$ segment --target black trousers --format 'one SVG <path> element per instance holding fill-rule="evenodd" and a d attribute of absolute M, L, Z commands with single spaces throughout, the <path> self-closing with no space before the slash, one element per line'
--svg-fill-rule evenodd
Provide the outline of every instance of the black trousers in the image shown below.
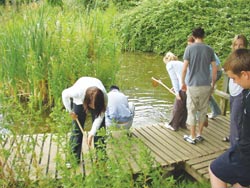
<path fill-rule="evenodd" d="M 73 128 L 72 133 L 70 139 L 70 144 L 72 153 L 74 154 L 78 163 L 80 162 L 81 152 L 83 135 L 80 129 L 75 120 L 73 120 L 72 125 L 73 123 Z M 78 115 L 78 119 L 83 129 L 85 124 L 87 114 L 85 112 L 83 108 L 83 105 L 77 105 L 73 103 L 73 111 Z M 98 136 L 94 136 L 94 146 L 97 150 L 99 149 L 104 150 L 106 149 L 105 140 L 105 136 L 100 136 L 96 135 Z M 91 114 L 92 120 L 92 124 L 97 116 L 95 110 L 89 110 Z M 103 119 L 100 129 L 103 128 L 105 129 L 105 119 Z"/>
<path fill-rule="evenodd" d="M 181 100 L 179 100 L 175 99 L 173 111 L 172 118 L 169 124 L 170 125 L 176 130 L 178 130 L 180 127 L 186 129 L 187 112 L 186 103 L 186 92 L 185 92 L 181 90 L 180 89 L 179 93 Z"/>

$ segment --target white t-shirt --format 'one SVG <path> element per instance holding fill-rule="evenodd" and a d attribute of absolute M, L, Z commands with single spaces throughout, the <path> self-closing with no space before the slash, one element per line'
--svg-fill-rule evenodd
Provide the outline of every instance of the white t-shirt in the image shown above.
<path fill-rule="evenodd" d="M 243 90 L 243 88 L 239 85 L 235 83 L 234 83 L 233 79 L 230 78 L 229 81 L 229 92 L 231 96 L 236 96 L 240 94 Z"/>
<path fill-rule="evenodd" d="M 86 91 L 89 87 L 96 87 L 100 89 L 103 92 L 104 96 L 105 103 L 107 106 L 107 103 L 108 99 L 106 90 L 101 81 L 96 78 L 90 77 L 81 77 L 76 81 L 74 85 L 62 91 L 62 100 L 65 107 L 68 112 L 70 112 L 72 111 L 71 106 L 71 102 L 70 98 L 72 98 L 74 103 L 77 105 L 82 105 L 85 97 Z M 103 119 L 105 115 L 104 113 L 101 113 L 94 121 L 92 125 L 91 131 L 88 133 L 91 135 L 95 135 L 97 131 L 100 127 Z"/>

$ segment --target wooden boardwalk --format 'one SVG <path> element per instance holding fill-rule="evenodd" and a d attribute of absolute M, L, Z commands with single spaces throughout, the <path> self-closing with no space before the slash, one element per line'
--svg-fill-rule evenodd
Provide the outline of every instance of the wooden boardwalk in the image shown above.
<path fill-rule="evenodd" d="M 203 135 L 205 139 L 203 142 L 193 145 L 186 142 L 182 139 L 184 134 L 189 134 L 189 130 L 181 130 L 174 132 L 165 128 L 163 124 L 133 129 L 132 134 L 132 138 L 139 138 L 150 151 L 150 153 L 154 160 L 155 164 L 159 164 L 162 168 L 174 170 L 176 168 L 182 168 L 199 181 L 205 180 L 209 180 L 208 171 L 208 164 L 229 147 L 229 143 L 222 142 L 222 138 L 229 134 L 229 118 L 225 116 L 221 116 L 214 120 L 209 120 L 209 124 L 208 128 L 204 128 Z M 51 178 L 59 179 L 64 175 L 65 161 L 67 154 L 67 146 L 69 135 L 67 134 L 59 136 L 59 134 L 37 134 L 35 135 L 26 135 L 2 138 L 0 148 L 0 178 L 6 177 L 4 178 L 24 179 L 28 178 L 33 180 L 50 177 Z M 135 148 L 131 150 L 131 154 L 127 156 L 128 160 L 128 168 L 135 173 L 140 172 L 141 165 L 136 156 L 137 149 Z M 84 145 L 83 150 L 84 154 L 88 152 L 88 148 Z M 85 160 L 85 167 L 92 168 L 88 164 L 89 160 Z M 83 173 L 83 169 L 81 168 L 74 173 Z M 107 154 L 114 156 L 111 149 Z"/>

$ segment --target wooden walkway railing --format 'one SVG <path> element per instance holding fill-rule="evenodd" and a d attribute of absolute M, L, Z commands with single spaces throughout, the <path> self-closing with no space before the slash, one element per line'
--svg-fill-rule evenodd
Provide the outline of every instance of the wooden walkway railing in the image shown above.
<path fill-rule="evenodd" d="M 137 128 L 132 131 L 132 136 L 141 140 L 150 151 L 152 157 L 162 168 L 169 167 L 168 169 L 182 168 L 185 170 L 197 180 L 208 180 L 208 164 L 229 147 L 228 143 L 222 142 L 222 138 L 229 134 L 229 119 L 225 116 L 220 116 L 214 120 L 209 120 L 209 126 L 203 130 L 204 141 L 195 145 L 189 144 L 183 140 L 183 135 L 189 133 L 189 130 L 181 130 L 174 132 L 167 129 L 162 125 L 147 126 L 141 128 Z M 2 140 L 0 147 L 0 168 L 1 166 L 0 176 L 17 179 L 19 174 L 18 170 L 23 169 L 21 178 L 29 178 L 33 180 L 48 177 L 57 179 L 61 177 L 65 167 L 64 160 L 67 154 L 67 150 L 66 146 L 69 138 L 68 134 L 61 136 L 57 134 L 39 134 L 35 135 L 24 135 L 15 137 L 7 137 Z M 134 154 L 131 154 L 128 158 L 128 167 L 135 173 L 140 172 L 140 166 Z M 85 144 L 83 149 L 84 153 L 88 152 L 88 149 Z M 79 169 L 76 173 L 82 173 L 84 169 Z M 85 166 L 88 165 L 88 161 L 85 161 Z"/>

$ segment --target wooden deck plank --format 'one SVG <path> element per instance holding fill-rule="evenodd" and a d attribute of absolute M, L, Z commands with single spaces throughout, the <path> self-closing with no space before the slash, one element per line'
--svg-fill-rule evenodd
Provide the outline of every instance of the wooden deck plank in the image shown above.
<path fill-rule="evenodd" d="M 185 141 L 184 141 L 183 137 L 185 134 L 190 135 L 190 134 L 189 130 L 185 130 L 181 129 L 180 130 L 176 132 L 180 137 L 181 138 L 182 138 L 183 147 L 185 147 L 185 146 L 190 148 L 190 150 L 195 151 L 201 155 L 199 156 L 203 156 L 208 154 L 209 152 L 210 151 L 205 148 L 207 147 L 204 147 L 204 144 L 207 144 L 203 142 L 198 143 L 194 145 L 189 143 Z M 193 158 L 196 156 L 191 156 L 189 157 Z"/>
<path fill-rule="evenodd" d="M 49 156 L 48 161 L 49 159 L 48 166 L 48 175 L 53 178 L 56 178 L 57 175 L 56 174 L 57 170 L 56 172 L 56 157 L 58 149 L 58 142 L 56 137 L 58 137 L 54 134 L 52 134 L 51 143 L 50 147 Z"/>
<path fill-rule="evenodd" d="M 142 140 L 146 146 L 147 146 L 152 150 L 152 154 L 156 161 L 163 166 L 166 166 L 170 164 L 171 162 L 169 161 L 173 161 L 174 160 L 170 158 L 169 159 L 167 155 L 166 158 L 167 156 L 166 160 L 164 157 L 165 155 L 164 151 L 161 150 L 147 139 L 147 137 L 146 137 L 140 132 L 135 129 L 133 132 L 133 136 L 134 135 Z M 169 162 L 167 162 L 168 160 Z"/>
<path fill-rule="evenodd" d="M 8 167 L 12 167 L 12 171 L 15 178 L 16 179 L 18 179 L 19 174 L 20 173 L 16 171 L 17 169 L 16 163 L 17 163 L 19 156 L 18 158 L 20 152 L 20 148 L 22 144 L 23 136 L 24 135 L 19 135 L 21 136 L 16 136 L 14 140 L 14 142 L 10 149 L 10 154 L 7 160 L 6 161 L 4 168 L 5 166 Z"/>
<path fill-rule="evenodd" d="M 160 164 L 163 169 L 170 166 L 174 168 L 176 166 L 180 163 L 183 164 L 185 170 L 191 175 L 198 180 L 208 180 L 208 166 L 212 160 L 213 160 L 228 148 L 229 144 L 221 141 L 221 138 L 229 133 L 229 117 L 220 116 L 214 120 L 209 120 L 209 127 L 204 129 L 204 135 L 205 141 L 193 145 L 183 140 L 183 134 L 189 134 L 189 130 L 170 131 L 170 130 L 161 125 L 154 125 L 136 128 L 131 131 L 133 139 L 138 139 L 150 150 L 149 154 L 153 157 L 154 161 L 153 165 Z M 66 158 L 68 148 L 69 134 L 61 135 L 63 134 L 49 133 L 48 134 L 26 135 L 28 136 L 22 135 L 15 137 L 8 137 L 4 140 L 1 140 L 0 151 L 0 157 L 6 164 L 5 169 L 6 173 L 10 170 L 9 166 L 14 173 L 16 164 L 26 164 L 27 169 L 29 172 L 29 177 L 33 180 L 37 180 L 41 178 L 54 178 L 58 179 L 63 177 L 60 170 L 65 169 L 60 165 L 64 165 Z M 126 166 L 125 170 L 129 170 L 137 174 L 143 167 L 143 161 L 140 161 L 140 148 L 136 144 L 132 147 L 128 148 L 116 148 L 120 151 L 119 155 L 107 145 L 107 153 L 119 166 L 119 159 L 120 155 L 124 156 L 125 161 L 120 164 Z M 86 172 L 91 173 L 92 158 L 88 155 L 89 149 L 86 144 L 87 133 L 85 133 L 83 137 L 83 148 L 82 148 Z M 82 164 L 75 173 L 76 174 L 83 173 Z M 126 146 L 118 137 L 119 144 Z"/>
<path fill-rule="evenodd" d="M 176 132 L 174 132 L 168 129 L 163 126 L 160 126 L 161 128 L 162 133 L 167 136 L 167 139 L 171 138 L 172 139 L 176 140 L 176 145 L 177 149 L 179 146 L 179 150 L 181 150 L 185 156 L 191 156 L 196 157 L 201 156 L 199 148 L 197 151 L 197 148 L 190 144 L 184 141 L 183 136 L 180 136 L 180 134 Z M 185 132 L 188 130 L 182 130 L 186 133 L 184 134 L 188 134 Z"/>
<path fill-rule="evenodd" d="M 42 169 L 42 174 L 43 176 L 47 176 L 48 172 L 49 156 L 50 148 L 51 144 L 52 134 L 47 134 L 45 139 L 44 142 L 41 153 L 41 159 L 39 165 Z"/>
<path fill-rule="evenodd" d="M 107 147 L 109 147 L 110 151 L 110 155 L 109 153 L 108 157 L 115 158 L 115 162 L 116 160 L 119 164 L 119 160 L 122 156 L 123 159 L 125 155 L 125 161 L 122 162 L 126 164 L 124 165 L 130 168 L 128 170 L 132 171 L 134 174 L 139 173 L 142 169 L 143 168 L 139 161 L 138 161 L 140 153 L 140 149 L 141 149 L 137 142 L 132 144 L 134 145 L 131 145 L 129 141 L 131 138 L 132 137 L 128 136 L 127 131 L 113 131 L 111 141 L 107 143 Z"/>
<path fill-rule="evenodd" d="M 40 176 L 40 175 L 42 172 L 40 165 L 39 167 L 40 163 L 42 154 L 42 149 L 44 145 L 44 141 L 46 137 L 46 135 L 42 134 L 38 134 L 36 137 L 36 144 L 34 150 L 34 152 L 32 158 L 30 169 L 30 179 L 33 180 L 37 180 Z"/>
<path fill-rule="evenodd" d="M 58 145 L 57 146 L 57 153 L 56 157 L 59 159 L 55 161 L 56 163 L 56 179 L 61 179 L 63 174 L 63 173 L 62 169 L 66 167 L 61 165 L 65 165 L 66 161 L 67 149 L 70 136 L 70 134 L 68 133 L 64 134 L 57 134 L 54 138 L 56 141 Z"/>
<path fill-rule="evenodd" d="M 163 129 L 162 127 L 158 126 L 150 126 L 149 125 L 148 130 L 156 135 L 155 139 L 159 142 L 164 149 L 167 149 L 168 152 L 171 157 L 171 158 L 175 158 L 177 162 L 181 162 L 188 159 L 189 157 L 187 156 L 191 153 L 187 153 L 186 150 L 184 150 L 177 144 L 175 136 L 174 138 L 172 138 L 170 137 L 165 135 L 159 128 Z M 172 133 L 168 134 L 171 135 L 171 134 Z"/>
<path fill-rule="evenodd" d="M 169 164 L 176 163 L 176 160 L 171 157 L 168 155 L 166 150 L 160 147 L 159 148 L 159 143 L 155 141 L 154 136 L 156 135 L 151 135 L 146 132 L 143 128 L 140 128 L 140 130 L 136 132 L 138 136 L 149 148 L 152 152 L 152 155 L 155 157 L 157 157 L 156 160 L 158 162 L 163 166 L 165 166 Z M 136 131 L 133 131 L 133 135 L 135 132 Z"/>
<path fill-rule="evenodd" d="M 217 132 L 218 130 L 220 134 L 221 133 L 226 134 L 224 133 L 229 131 L 229 122 L 227 121 L 222 121 L 223 119 L 219 116 L 215 119 L 209 119 L 209 123 L 213 129 L 217 130 Z"/>
<path fill-rule="evenodd" d="M 29 174 L 31 166 L 32 156 L 33 151 L 36 143 L 36 140 L 33 139 L 33 135 L 24 135 L 23 137 L 23 141 L 24 143 L 22 144 L 20 153 L 21 157 L 20 157 L 18 162 L 19 163 L 15 164 L 19 166 L 19 168 L 22 168 L 22 178 L 29 178 Z"/>

